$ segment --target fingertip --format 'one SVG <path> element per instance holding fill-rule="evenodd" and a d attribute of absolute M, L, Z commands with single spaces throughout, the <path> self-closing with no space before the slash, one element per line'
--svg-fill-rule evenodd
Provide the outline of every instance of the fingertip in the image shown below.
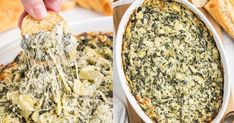
<path fill-rule="evenodd" d="M 62 0 L 44 0 L 46 8 L 53 11 L 58 12 L 59 12 L 61 8 Z"/>
<path fill-rule="evenodd" d="M 21 15 L 18 22 L 18 27 L 21 29 L 22 24 L 24 17 L 28 14 L 24 11 Z"/>
<path fill-rule="evenodd" d="M 47 15 L 47 11 L 44 3 L 43 0 L 21 0 L 22 3 L 24 7 L 26 12 L 32 17 L 35 19 L 40 20 L 44 19 Z"/>
<path fill-rule="evenodd" d="M 29 12 L 32 17 L 38 20 L 42 20 L 43 19 L 47 16 L 47 11 L 44 5 L 45 4 L 37 4 L 37 5 L 33 7 L 33 8 L 29 10 L 31 12 Z"/>

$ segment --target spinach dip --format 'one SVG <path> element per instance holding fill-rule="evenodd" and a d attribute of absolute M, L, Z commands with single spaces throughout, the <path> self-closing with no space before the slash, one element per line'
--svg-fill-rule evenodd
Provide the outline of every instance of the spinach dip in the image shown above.
<path fill-rule="evenodd" d="M 193 123 L 210 122 L 217 116 L 222 104 L 224 80 L 223 69 L 219 52 L 212 35 L 203 22 L 192 12 L 181 4 L 171 0 L 145 0 L 142 6 L 137 8 L 131 16 L 125 31 L 123 39 L 123 46 L 122 53 L 123 67 L 130 91 L 136 99 L 143 110 L 150 117 L 152 121 L 160 123 Z"/>
<path fill-rule="evenodd" d="M 52 32 L 40 32 L 33 37 L 25 37 L 22 41 L 22 47 L 24 50 L 17 56 L 13 62 L 5 66 L 0 67 L 0 123 L 83 123 L 112 123 L 112 96 L 112 39 L 113 41 L 112 33 L 84 33 L 75 37 L 71 36 L 71 33 L 66 33 L 62 31 L 60 25 L 57 25 Z"/>

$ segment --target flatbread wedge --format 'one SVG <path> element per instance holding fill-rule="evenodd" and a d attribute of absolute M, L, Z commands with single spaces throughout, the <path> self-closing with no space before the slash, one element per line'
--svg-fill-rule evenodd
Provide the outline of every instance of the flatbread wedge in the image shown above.
<path fill-rule="evenodd" d="M 104 0 L 102 1 L 103 11 L 104 15 L 112 15 L 113 14 L 113 10 L 111 4 L 112 3 L 108 0 Z"/>
<path fill-rule="evenodd" d="M 223 28 L 233 39 L 234 37 L 234 12 L 233 14 L 234 10 L 234 4 L 233 0 L 211 0 L 204 6 L 205 8 L 214 18 Z"/>
<path fill-rule="evenodd" d="M 85 0 L 87 1 L 89 6 L 96 11 L 101 12 L 102 12 L 101 5 L 99 1 L 97 0 Z"/>
<path fill-rule="evenodd" d="M 76 0 L 77 4 L 84 8 L 89 9 L 91 9 L 91 7 L 88 2 L 87 0 Z"/>
<path fill-rule="evenodd" d="M 78 5 L 87 9 L 92 9 L 96 11 L 104 14 L 105 15 L 112 15 L 113 11 L 112 12 L 111 0 L 76 0 Z"/>
<path fill-rule="evenodd" d="M 110 0 L 93 0 L 94 5 L 91 7 L 95 9 L 93 10 L 95 10 L 104 14 L 105 15 L 112 15 L 112 10 Z"/>
<path fill-rule="evenodd" d="M 31 16 L 27 15 L 23 20 L 21 29 L 21 33 L 22 35 L 29 34 L 27 35 L 32 35 L 41 31 L 52 31 L 52 30 L 56 24 L 61 23 L 66 27 L 67 27 L 67 25 L 63 18 L 61 16 L 54 12 L 48 12 L 48 14 L 46 18 L 40 21 L 38 20 L 33 19 Z"/>
<path fill-rule="evenodd" d="M 76 6 L 76 1 L 74 0 L 63 0 L 62 7 L 61 6 L 62 10 L 66 10 L 65 11 L 70 9 Z"/>

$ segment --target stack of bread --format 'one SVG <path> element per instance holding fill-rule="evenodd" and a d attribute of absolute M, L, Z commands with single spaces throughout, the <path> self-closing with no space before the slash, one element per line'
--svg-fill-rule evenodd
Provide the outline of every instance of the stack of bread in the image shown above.
<path fill-rule="evenodd" d="M 222 27 L 233 39 L 234 37 L 234 0 L 191 0 L 191 1 L 196 7 L 200 8 L 204 7 L 213 17 Z"/>

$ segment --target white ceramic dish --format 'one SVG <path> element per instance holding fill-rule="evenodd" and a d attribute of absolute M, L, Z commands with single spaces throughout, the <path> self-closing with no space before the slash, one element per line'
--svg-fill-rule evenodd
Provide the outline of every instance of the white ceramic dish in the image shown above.
<path fill-rule="evenodd" d="M 122 41 L 124 32 L 130 17 L 134 10 L 140 6 L 141 6 L 144 0 L 136 0 L 128 9 L 123 16 L 118 29 L 119 29 L 116 36 L 116 40 L 114 42 L 114 61 L 115 65 L 114 66 L 117 71 L 118 76 L 120 80 L 122 87 L 126 95 L 128 100 L 133 108 L 136 112 L 142 119 L 144 122 L 148 123 L 152 122 L 150 118 L 146 115 L 132 94 L 130 93 L 129 88 L 127 85 L 127 81 L 126 81 L 124 72 L 122 68 L 122 58 L 121 54 L 122 46 Z M 189 2 L 186 0 L 174 0 L 182 4 L 188 8 L 192 11 L 205 23 L 208 28 L 212 33 L 219 51 L 220 53 L 224 69 L 224 93 L 222 106 L 220 111 L 217 116 L 212 122 L 215 123 L 219 123 L 223 116 L 227 107 L 228 102 L 230 95 L 230 77 L 229 72 L 227 66 L 227 61 L 223 46 L 219 37 L 217 33 L 214 28 L 206 17 L 196 8 Z"/>
<path fill-rule="evenodd" d="M 10 31 L 1 36 L 1 39 L 5 41 L 0 41 L 0 64 L 6 64 L 12 61 L 16 56 L 22 49 L 20 47 L 20 34 L 17 30 L 14 30 Z M 69 24 L 70 30 L 71 28 L 72 33 L 76 35 L 83 32 L 113 32 L 114 28 L 112 21 L 112 17 L 104 17 L 100 18 L 88 20 L 72 23 Z"/>

